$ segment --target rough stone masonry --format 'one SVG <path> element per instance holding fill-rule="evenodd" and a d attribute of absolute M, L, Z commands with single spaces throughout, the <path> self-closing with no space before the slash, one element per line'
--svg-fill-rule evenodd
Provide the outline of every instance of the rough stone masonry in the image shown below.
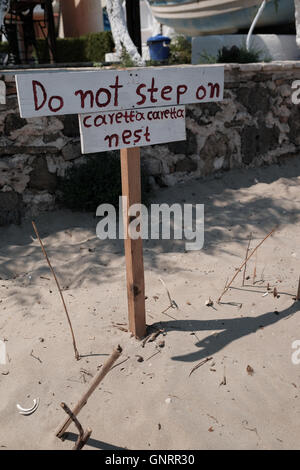
<path fill-rule="evenodd" d="M 144 147 L 141 151 L 143 165 L 153 189 L 170 186 L 195 178 L 201 178 L 237 167 L 251 167 L 274 163 L 286 158 L 299 155 L 300 147 L 300 107 L 292 103 L 292 82 L 300 78 L 300 63 L 291 61 L 253 64 L 229 64 L 225 66 L 225 89 L 223 103 L 206 103 L 187 106 L 187 141 Z M 55 209 L 57 196 L 58 177 L 64 176 L 66 169 L 74 165 L 82 164 L 87 157 L 81 154 L 77 116 L 73 115 L 24 119 L 20 118 L 13 74 L 3 74 L 2 79 L 6 85 L 6 104 L 0 104 L 0 226 L 12 223 L 19 224 L 23 216 L 34 216 L 42 211 Z"/>

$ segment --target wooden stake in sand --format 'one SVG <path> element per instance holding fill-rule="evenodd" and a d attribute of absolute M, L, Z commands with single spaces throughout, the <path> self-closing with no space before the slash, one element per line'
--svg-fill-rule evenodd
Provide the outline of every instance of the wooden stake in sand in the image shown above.
<path fill-rule="evenodd" d="M 59 283 L 54 270 L 51 264 L 43 244 L 34 221 L 32 221 L 33 228 L 41 246 L 43 253 L 48 264 L 55 281 L 62 301 L 63 305 L 67 318 L 70 327 L 72 338 L 75 355 L 76 360 L 79 360 L 80 358 L 79 352 L 78 352 L 76 344 L 75 337 L 71 322 L 65 302 Z"/>
<path fill-rule="evenodd" d="M 268 238 L 274 233 L 277 228 L 277 226 L 273 228 L 265 237 L 252 251 L 250 255 L 249 255 L 238 269 L 235 274 L 231 280 L 227 285 L 225 288 L 217 301 L 218 304 L 221 300 L 223 296 L 228 290 L 235 279 L 239 273 L 253 255 L 257 250 L 264 242 L 267 238 Z"/>
<path fill-rule="evenodd" d="M 86 393 L 80 399 L 72 411 L 72 415 L 77 416 L 81 409 L 86 405 L 88 400 L 92 394 L 110 370 L 115 362 L 120 356 L 122 352 L 122 349 L 119 345 L 113 352 L 103 366 L 99 372 L 95 377 Z M 68 417 L 64 422 L 59 428 L 56 433 L 56 435 L 59 439 L 64 434 L 70 425 L 73 419 L 72 417 Z"/>

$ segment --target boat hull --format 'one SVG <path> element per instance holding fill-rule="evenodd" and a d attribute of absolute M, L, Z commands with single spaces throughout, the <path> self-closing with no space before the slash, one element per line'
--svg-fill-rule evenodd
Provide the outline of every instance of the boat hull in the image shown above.
<path fill-rule="evenodd" d="M 161 0 L 150 0 L 151 9 L 157 21 L 167 26 L 174 28 L 176 32 L 190 36 L 194 36 L 208 34 L 218 34 L 234 32 L 240 29 L 249 28 L 253 20 L 261 1 L 255 0 L 201 0 L 196 2 L 177 0 L 172 2 Z M 295 17 L 294 0 L 278 0 L 277 7 L 275 0 L 270 0 L 267 4 L 263 13 L 257 24 L 258 27 L 276 25 L 290 23 L 295 21 Z"/>

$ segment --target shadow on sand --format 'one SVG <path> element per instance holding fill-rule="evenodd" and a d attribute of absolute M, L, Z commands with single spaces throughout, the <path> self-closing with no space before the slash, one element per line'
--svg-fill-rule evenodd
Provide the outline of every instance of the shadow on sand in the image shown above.
<path fill-rule="evenodd" d="M 300 310 L 300 302 L 295 302 L 289 307 L 280 312 L 271 311 L 256 317 L 244 317 L 215 320 L 175 320 L 159 322 L 158 326 L 166 329 L 166 331 L 173 330 L 188 332 L 207 331 L 207 330 L 220 331 L 217 335 L 215 333 L 207 336 L 203 339 L 194 344 L 199 350 L 194 352 L 179 356 L 172 357 L 173 360 L 187 362 L 199 361 L 213 355 L 234 341 L 246 336 L 254 333 L 261 328 L 265 328 L 278 322 L 294 314 Z"/>
<path fill-rule="evenodd" d="M 97 449 L 104 450 L 116 450 L 114 451 L 121 450 L 128 450 L 128 449 L 121 447 L 116 446 L 99 440 L 93 439 L 92 437 L 88 440 L 87 444 L 88 446 L 93 447 Z M 78 437 L 77 434 L 67 432 L 64 437 L 64 440 L 67 440 L 75 443 L 76 442 Z"/>

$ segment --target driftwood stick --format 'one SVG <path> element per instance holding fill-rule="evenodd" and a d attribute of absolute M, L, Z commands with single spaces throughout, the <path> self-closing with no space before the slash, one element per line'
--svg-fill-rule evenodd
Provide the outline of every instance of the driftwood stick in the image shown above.
<path fill-rule="evenodd" d="M 74 423 L 77 428 L 79 433 L 78 438 L 72 450 L 81 450 L 87 442 L 90 436 L 91 436 L 92 431 L 89 427 L 84 433 L 82 426 L 77 418 L 66 404 L 62 402 L 61 406 L 63 409 L 69 416 Z"/>
<path fill-rule="evenodd" d="M 76 360 L 79 360 L 80 358 L 79 352 L 78 352 L 76 344 L 75 337 L 73 329 L 71 322 L 66 305 L 61 288 L 60 287 L 59 283 L 54 270 L 51 264 L 45 249 L 42 241 L 40 237 L 36 226 L 33 220 L 32 222 L 33 228 L 41 246 L 44 255 L 57 286 L 62 302 L 67 318 L 71 332 L 73 344 L 75 355 Z"/>
<path fill-rule="evenodd" d="M 255 247 L 242 264 L 238 269 L 233 277 L 229 283 L 223 291 L 217 302 L 218 303 L 220 302 L 223 296 L 228 290 L 235 279 L 239 273 L 245 265 L 257 250 L 264 242 L 264 241 L 274 233 L 277 228 L 277 226 L 271 230 L 259 244 Z"/>
<path fill-rule="evenodd" d="M 248 254 L 250 249 L 250 245 L 252 238 L 252 231 L 249 236 L 248 244 L 245 257 L 245 260 L 247 260 Z M 246 271 L 247 265 L 247 261 L 244 266 L 243 277 L 242 285 L 244 288 L 245 282 Z"/>
<path fill-rule="evenodd" d="M 99 372 L 94 378 L 86 393 L 80 399 L 72 411 L 73 416 L 77 416 L 80 411 L 86 404 L 88 400 L 97 387 L 107 374 L 116 360 L 119 358 L 122 352 L 122 349 L 119 345 L 113 352 L 103 366 Z M 59 428 L 56 433 L 57 437 L 61 438 L 64 433 L 68 428 L 72 422 L 72 418 L 69 416 Z"/>
<path fill-rule="evenodd" d="M 85 434 L 84 433 L 83 429 L 79 421 L 76 416 L 75 416 L 67 405 L 63 402 L 60 405 L 67 414 L 68 414 L 70 418 L 74 423 L 79 433 L 79 438 L 83 438 L 81 437 Z"/>
<path fill-rule="evenodd" d="M 300 299 L 300 278 L 299 276 L 298 288 L 296 297 L 296 301 L 299 301 Z"/>
<path fill-rule="evenodd" d="M 82 437 L 78 438 L 78 439 L 75 445 L 72 450 L 81 450 L 87 442 L 90 437 L 92 433 L 92 432 L 91 428 L 87 428 L 87 429 L 84 433 Z"/>

